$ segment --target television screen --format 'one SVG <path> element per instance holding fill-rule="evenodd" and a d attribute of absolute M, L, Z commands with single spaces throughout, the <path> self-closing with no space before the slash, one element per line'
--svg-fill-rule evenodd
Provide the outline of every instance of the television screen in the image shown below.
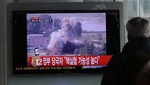
<path fill-rule="evenodd" d="M 89 10 L 64 10 L 54 11 L 50 11 L 13 11 L 13 65 L 14 73 L 17 74 L 27 74 L 25 73 L 31 74 L 64 73 L 94 73 L 101 72 L 107 64 L 112 56 L 120 51 L 120 39 L 119 34 L 120 36 L 119 25 L 119 10 L 103 10 L 99 11 Z"/>

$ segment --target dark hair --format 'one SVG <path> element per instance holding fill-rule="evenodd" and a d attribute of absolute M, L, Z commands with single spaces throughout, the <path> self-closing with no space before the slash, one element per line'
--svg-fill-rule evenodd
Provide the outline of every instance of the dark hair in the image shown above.
<path fill-rule="evenodd" d="M 144 37 L 149 37 L 150 35 L 150 31 L 149 24 L 148 20 L 145 19 L 140 17 L 137 17 L 130 19 L 127 24 L 126 26 L 128 34 L 128 40 L 137 39 L 135 38 Z"/>

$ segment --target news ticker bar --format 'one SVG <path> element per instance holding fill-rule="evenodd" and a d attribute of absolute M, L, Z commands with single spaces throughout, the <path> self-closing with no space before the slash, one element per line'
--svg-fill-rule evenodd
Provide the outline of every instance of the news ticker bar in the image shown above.
<path fill-rule="evenodd" d="M 28 64 L 28 66 L 102 66 L 107 65 L 112 56 L 110 55 L 104 55 L 102 56 L 28 56 L 27 60 Z"/>

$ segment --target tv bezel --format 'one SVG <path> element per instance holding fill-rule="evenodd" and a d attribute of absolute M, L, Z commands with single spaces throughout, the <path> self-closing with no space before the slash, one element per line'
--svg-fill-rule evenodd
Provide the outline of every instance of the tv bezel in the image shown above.
<path fill-rule="evenodd" d="M 50 70 L 40 71 L 41 70 L 28 71 L 22 70 L 23 71 L 18 71 L 14 68 L 18 67 L 22 67 L 20 66 L 26 67 L 27 63 L 27 62 L 22 63 L 22 61 L 27 61 L 27 49 L 25 49 L 27 46 L 26 36 L 28 35 L 26 33 L 27 29 L 26 24 L 24 25 L 22 24 L 26 23 L 26 13 L 101 13 L 105 12 L 106 14 L 106 29 L 107 43 L 109 42 L 109 44 L 106 46 L 111 48 L 107 49 L 107 51 L 108 55 L 112 55 L 116 54 L 120 52 L 120 19 L 119 10 L 18 10 L 16 11 L 12 11 L 13 17 L 12 23 L 13 27 L 13 32 L 12 34 L 13 38 L 12 42 L 13 40 L 12 48 L 13 52 L 13 70 L 14 74 L 40 74 L 57 73 L 99 73 L 104 71 L 105 67 L 104 67 L 100 69 L 85 69 L 79 70 L 81 69 L 73 70 L 56 70 L 58 71 L 54 70 L 48 71 Z M 112 22 L 112 24 L 110 23 L 111 21 L 107 19 L 109 18 L 107 16 L 108 12 L 110 14 L 116 13 L 119 14 L 115 16 L 118 17 L 115 19 L 118 19 L 116 23 L 116 30 L 113 29 L 114 24 Z M 22 14 L 23 12 L 24 16 L 15 15 L 15 13 Z M 23 21 L 22 22 L 18 21 L 20 23 L 16 23 L 16 19 L 19 20 Z M 20 29 L 20 25 L 17 24 L 21 24 L 23 29 Z M 22 58 L 16 59 L 20 56 L 24 56 Z M 109 41 L 114 41 L 112 42 L 110 43 L 111 42 Z M 109 24 L 108 24 L 108 20 L 109 22 Z M 109 25 L 110 25 L 111 26 L 107 26 Z M 111 17 L 110 15 L 109 17 Z M 23 39 L 22 37 L 23 35 Z"/>

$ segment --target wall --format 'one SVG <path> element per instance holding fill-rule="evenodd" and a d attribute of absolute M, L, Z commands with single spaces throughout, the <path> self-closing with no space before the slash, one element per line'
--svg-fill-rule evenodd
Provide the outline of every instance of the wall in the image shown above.
<path fill-rule="evenodd" d="M 6 26 L 6 3 L 9 3 L 13 1 L 11 0 L 0 0 L 0 85 L 6 85 L 6 79 L 7 81 L 6 77 L 7 79 L 6 73 L 7 75 L 6 69 L 6 65 L 5 67 L 6 63 L 6 54 L 5 56 L 6 48 L 5 39 L 6 35 L 5 37 L 6 34 L 6 30 L 5 32 Z"/>
<path fill-rule="evenodd" d="M 4 70 L 3 71 L 4 65 L 3 66 L 4 61 L 3 63 L 4 56 L 3 58 L 4 54 L 4 45 L 3 47 L 4 43 L 3 41 L 4 39 L 3 32 L 4 24 L 4 20 L 3 22 L 4 18 L 4 12 L 3 14 L 4 9 L 4 5 L 2 4 L 3 2 L 3 0 L 0 0 L 0 85 L 3 85 L 4 83 L 4 74 L 3 76 Z"/>
<path fill-rule="evenodd" d="M 5 19 L 7 18 L 3 18 L 6 16 L 5 12 L 3 13 L 1 12 L 5 10 L 5 4 L 5 3 L 9 2 L 8 0 L 5 2 L 3 2 L 4 5 L 0 4 L 0 8 L 2 7 L 4 9 L 0 9 L 1 16 L 0 17 L 1 19 L 0 24 L 0 28 L 3 28 L 0 31 L 0 36 L 1 34 L 0 40 L 1 38 L 0 46 L 2 46 L 0 50 L 1 51 L 0 56 L 1 60 L 0 65 L 1 63 L 0 71 L 3 71 L 1 72 L 0 72 L 2 75 L 0 77 L 1 77 L 0 81 L 2 85 L 92 85 L 100 85 L 101 80 L 102 76 L 102 74 L 61 74 L 53 75 L 55 74 L 41 75 L 13 75 L 12 70 L 12 56 L 10 51 L 11 47 L 11 45 L 9 41 L 12 39 L 10 38 L 8 38 L 6 34 L 5 32 L 9 33 L 10 32 L 11 28 L 11 26 L 7 24 L 6 25 Z M 4 41 L 7 37 L 7 40 L 6 40 L 8 44 L 5 48 L 4 46 L 7 44 L 4 44 L 3 39 Z M 5 24 L 9 29 L 6 30 Z M 24 6 L 21 7 L 24 8 Z M 10 16 L 6 17 L 9 18 L 9 17 Z M 5 34 L 3 34 L 4 32 Z M 11 34 L 7 34 L 9 35 Z M 6 59 L 6 63 L 5 61 Z"/>
<path fill-rule="evenodd" d="M 67 75 L 69 74 L 57 75 L 53 75 L 49 74 L 51 75 L 47 74 L 49 75 L 27 75 L 17 76 L 9 75 L 8 84 L 9 85 L 100 85 L 100 83 L 102 76 L 101 74 L 95 75 L 91 75 L 87 74 L 87 75 L 74 74 L 73 76 L 73 74 L 69 75 L 71 74 Z"/>
<path fill-rule="evenodd" d="M 83 0 L 19 0 L 17 1 L 25 3 L 28 2 L 35 2 L 33 3 L 37 2 L 35 3 L 40 2 L 83 2 Z"/>

